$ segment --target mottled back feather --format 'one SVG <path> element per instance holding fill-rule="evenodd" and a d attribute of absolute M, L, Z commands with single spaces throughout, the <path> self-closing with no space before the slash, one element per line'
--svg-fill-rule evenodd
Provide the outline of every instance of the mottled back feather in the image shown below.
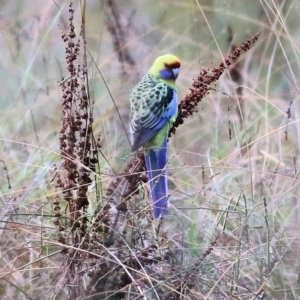
<path fill-rule="evenodd" d="M 130 114 L 131 126 L 133 133 L 133 141 L 132 150 L 134 151 L 143 146 L 168 122 L 173 118 L 176 118 L 177 112 L 177 94 L 175 90 L 166 84 L 161 82 L 159 79 L 148 73 L 136 87 L 135 87 L 130 96 L 131 109 Z"/>

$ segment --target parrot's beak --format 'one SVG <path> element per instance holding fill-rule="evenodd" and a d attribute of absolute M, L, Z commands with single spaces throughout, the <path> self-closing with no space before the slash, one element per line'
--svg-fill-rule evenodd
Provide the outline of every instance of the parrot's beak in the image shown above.
<path fill-rule="evenodd" d="M 172 68 L 172 72 L 175 79 L 178 77 L 179 72 L 179 68 L 174 68 L 173 70 Z"/>

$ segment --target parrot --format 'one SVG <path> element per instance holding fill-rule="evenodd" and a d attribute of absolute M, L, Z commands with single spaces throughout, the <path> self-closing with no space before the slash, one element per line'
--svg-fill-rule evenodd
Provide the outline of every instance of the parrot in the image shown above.
<path fill-rule="evenodd" d="M 181 64 L 179 60 L 176 56 L 169 54 L 165 54 L 157 58 L 148 72 L 135 87 L 130 94 L 130 124 L 132 139 L 132 152 L 137 151 L 142 146 L 144 153 L 147 175 L 150 187 L 153 205 L 153 210 L 154 218 L 157 219 L 168 213 L 168 191 L 167 176 L 165 168 L 167 163 L 167 141 L 169 131 L 177 117 L 178 111 L 177 87 L 175 82 L 178 76 Z"/>

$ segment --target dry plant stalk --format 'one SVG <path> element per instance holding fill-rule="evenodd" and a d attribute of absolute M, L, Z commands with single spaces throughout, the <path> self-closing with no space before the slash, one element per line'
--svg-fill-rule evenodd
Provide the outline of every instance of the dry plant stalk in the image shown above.
<path fill-rule="evenodd" d="M 66 44 L 66 59 L 69 76 L 62 81 L 60 85 L 62 90 L 62 128 L 60 132 L 60 147 L 62 163 L 61 170 L 57 176 L 57 198 L 54 203 L 54 208 L 56 215 L 55 224 L 57 228 L 59 242 L 65 246 L 62 251 L 66 258 L 63 267 L 63 283 L 69 290 L 70 299 L 77 299 L 85 297 L 92 299 L 99 297 L 113 299 L 130 298 L 134 295 L 146 299 L 179 299 L 185 296 L 192 298 L 193 274 L 199 270 L 205 258 L 213 252 L 217 240 L 213 241 L 208 249 L 198 260 L 192 269 L 188 269 L 181 265 L 175 265 L 166 259 L 167 254 L 159 249 L 160 243 L 168 240 L 167 233 L 161 234 L 157 241 L 157 236 L 150 236 L 151 217 L 140 212 L 136 214 L 130 207 L 135 206 L 130 204 L 140 197 L 139 187 L 141 182 L 146 182 L 144 162 L 142 153 L 139 157 L 133 157 L 124 172 L 111 182 L 106 191 L 106 199 L 97 199 L 102 206 L 95 214 L 90 223 L 87 214 L 89 194 L 88 188 L 91 184 L 98 162 L 98 154 L 100 147 L 100 139 L 95 140 L 92 132 L 93 116 L 93 107 L 89 95 L 88 84 L 88 74 L 85 48 L 86 44 L 84 23 L 85 24 L 84 10 L 82 10 L 82 40 L 77 38 L 74 28 L 74 11 L 71 0 L 69 7 L 69 16 L 68 32 L 62 34 L 62 38 Z M 196 106 L 203 98 L 209 94 L 211 87 L 239 56 L 250 49 L 251 45 L 256 42 L 259 36 L 259 32 L 254 37 L 233 50 L 229 56 L 217 67 L 210 70 L 202 70 L 190 89 L 190 93 L 179 105 L 178 117 L 169 135 L 175 134 L 178 127 L 196 111 Z M 88 286 L 83 287 L 82 274 L 87 274 L 90 279 Z M 67 205 L 67 213 L 62 212 L 60 205 L 63 200 Z M 117 212 L 111 217 L 112 199 Z M 83 64 L 77 63 L 81 54 L 83 50 Z M 84 49 L 80 50 L 83 43 Z"/>
<path fill-rule="evenodd" d="M 100 140 L 95 141 L 92 130 L 93 118 L 93 107 L 89 97 L 87 71 L 86 63 L 81 64 L 77 62 L 81 54 L 81 43 L 80 38 L 77 38 L 74 25 L 74 12 L 72 0 L 69 5 L 69 21 L 67 33 L 62 32 L 62 38 L 66 45 L 66 58 L 67 70 L 69 74 L 68 78 L 63 79 L 60 85 L 62 92 L 62 125 L 59 142 L 62 162 L 56 181 L 57 197 L 54 203 L 54 208 L 56 220 L 54 222 L 57 227 L 58 235 L 58 241 L 67 246 L 62 248 L 62 252 L 66 257 L 64 268 L 65 284 L 74 286 L 70 289 L 70 298 L 75 299 L 82 294 L 82 280 L 77 274 L 82 271 L 83 265 L 88 254 L 81 250 L 87 250 L 90 246 L 90 235 L 88 225 L 87 209 L 89 204 L 89 193 L 88 189 L 92 182 L 91 176 L 94 174 L 98 160 L 98 154 L 100 146 Z M 67 214 L 61 211 L 61 202 L 66 203 L 67 209 Z"/>

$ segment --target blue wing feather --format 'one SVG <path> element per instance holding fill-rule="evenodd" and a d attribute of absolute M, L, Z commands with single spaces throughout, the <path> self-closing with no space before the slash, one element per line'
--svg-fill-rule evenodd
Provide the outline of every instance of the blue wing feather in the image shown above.
<path fill-rule="evenodd" d="M 154 218 L 158 218 L 167 214 L 168 210 L 167 211 L 168 205 L 168 193 L 167 176 L 165 168 L 167 161 L 167 136 L 164 141 L 162 146 L 157 150 L 149 150 L 145 158 L 146 165 L 147 169 L 147 175 L 150 185 L 153 204 L 154 214 Z"/>
<path fill-rule="evenodd" d="M 146 116 L 142 116 L 137 120 L 131 120 L 131 126 L 133 134 L 133 141 L 132 150 L 135 151 L 147 143 L 172 117 L 176 114 L 177 110 L 177 95 L 176 91 L 168 87 L 168 92 L 165 98 L 164 103 L 165 108 L 161 106 L 156 109 L 155 105 L 153 110 L 150 110 L 150 114 Z M 159 100 L 162 101 L 162 99 Z"/>

